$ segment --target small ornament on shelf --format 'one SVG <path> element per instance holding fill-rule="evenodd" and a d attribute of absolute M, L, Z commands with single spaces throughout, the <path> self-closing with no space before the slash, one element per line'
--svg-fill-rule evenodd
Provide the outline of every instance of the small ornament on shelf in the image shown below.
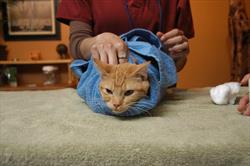
<path fill-rule="evenodd" d="M 47 65 L 42 67 L 42 71 L 43 71 L 46 77 L 46 79 L 44 83 L 42 84 L 47 85 L 52 85 L 56 83 L 57 81 L 56 76 L 56 72 L 58 69 L 58 67 L 56 66 L 51 65 Z"/>
<path fill-rule="evenodd" d="M 40 60 L 41 58 L 41 52 L 39 51 L 31 51 L 29 54 L 29 59 L 34 60 Z"/>
<path fill-rule="evenodd" d="M 4 73 L 7 78 L 8 84 L 12 87 L 16 87 L 18 86 L 17 79 L 17 68 L 15 67 L 7 67 L 4 72 Z"/>
<path fill-rule="evenodd" d="M 57 53 L 59 54 L 61 59 L 65 59 L 69 58 L 68 53 L 68 49 L 66 45 L 64 44 L 58 44 L 56 48 Z"/>

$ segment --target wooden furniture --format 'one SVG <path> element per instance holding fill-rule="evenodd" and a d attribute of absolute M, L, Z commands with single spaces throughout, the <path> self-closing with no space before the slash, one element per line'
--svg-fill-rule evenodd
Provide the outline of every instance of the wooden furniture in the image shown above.
<path fill-rule="evenodd" d="M 57 60 L 30 60 L 22 61 L 24 60 L 16 61 L 0 61 L 0 66 L 2 70 L 6 67 L 11 66 L 15 66 L 17 69 L 17 80 L 18 86 L 16 87 L 11 86 L 7 85 L 0 85 L 0 90 L 41 90 L 56 89 L 68 87 L 74 87 L 75 83 L 70 67 L 71 59 L 61 59 Z M 44 85 L 43 83 L 46 79 L 44 74 L 42 70 L 42 67 L 46 65 L 54 65 L 58 67 L 58 68 L 57 74 L 56 72 L 58 82 L 52 85 Z"/>

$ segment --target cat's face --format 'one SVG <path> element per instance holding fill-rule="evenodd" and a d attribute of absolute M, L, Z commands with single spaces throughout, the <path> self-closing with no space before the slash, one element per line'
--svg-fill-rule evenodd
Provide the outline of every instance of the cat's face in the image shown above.
<path fill-rule="evenodd" d="M 116 65 L 112 65 L 104 63 L 96 59 L 93 59 L 101 75 L 101 79 L 99 87 L 100 92 L 103 98 L 107 105 L 113 112 L 118 114 L 127 111 L 130 106 L 143 97 L 147 95 L 147 92 L 149 88 L 149 83 L 147 73 L 147 67 L 149 62 L 137 65 L 135 64 L 125 63 Z"/>

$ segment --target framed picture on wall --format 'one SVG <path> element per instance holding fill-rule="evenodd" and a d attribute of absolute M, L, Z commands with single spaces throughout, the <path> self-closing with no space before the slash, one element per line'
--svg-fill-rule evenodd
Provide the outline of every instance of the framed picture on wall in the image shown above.
<path fill-rule="evenodd" d="M 61 36 L 60 35 L 60 24 L 56 21 L 55 17 L 58 3 L 58 0 L 6 0 L 2 2 L 3 31 L 4 33 L 4 39 L 7 40 L 13 40 L 11 41 L 18 40 L 59 40 Z"/>

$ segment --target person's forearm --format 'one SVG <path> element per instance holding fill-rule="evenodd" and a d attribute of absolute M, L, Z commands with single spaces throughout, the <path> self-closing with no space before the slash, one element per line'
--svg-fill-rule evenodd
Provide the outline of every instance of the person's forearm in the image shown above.
<path fill-rule="evenodd" d="M 78 21 L 71 21 L 70 24 L 70 44 L 69 42 L 70 50 L 71 54 L 74 59 L 88 59 L 89 57 L 89 51 L 94 39 L 92 36 L 93 36 L 93 33 L 90 25 L 86 23 Z"/>

